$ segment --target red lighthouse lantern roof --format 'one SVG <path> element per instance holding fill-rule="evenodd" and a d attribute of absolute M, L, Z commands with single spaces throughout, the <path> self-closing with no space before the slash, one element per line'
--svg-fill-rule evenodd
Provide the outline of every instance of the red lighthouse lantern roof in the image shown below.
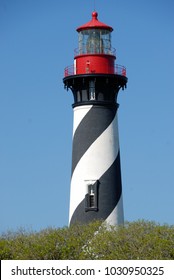
<path fill-rule="evenodd" d="M 92 18 L 91 21 L 90 21 L 87 23 L 77 28 L 76 30 L 79 32 L 83 30 L 96 28 L 110 30 L 108 31 L 113 31 L 113 28 L 112 27 L 105 24 L 99 21 L 97 17 L 98 17 L 98 14 L 95 10 L 92 14 Z"/>

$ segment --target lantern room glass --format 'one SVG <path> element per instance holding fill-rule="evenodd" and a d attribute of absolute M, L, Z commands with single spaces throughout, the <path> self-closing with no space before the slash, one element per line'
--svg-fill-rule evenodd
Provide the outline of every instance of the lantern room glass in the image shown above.
<path fill-rule="evenodd" d="M 86 29 L 88 30 L 83 30 L 79 32 L 79 54 L 110 54 L 112 53 L 111 48 L 111 31 L 104 29 Z"/>

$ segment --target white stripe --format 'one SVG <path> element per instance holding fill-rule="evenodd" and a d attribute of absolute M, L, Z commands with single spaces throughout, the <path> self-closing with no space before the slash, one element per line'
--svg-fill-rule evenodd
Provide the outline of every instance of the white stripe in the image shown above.
<path fill-rule="evenodd" d="M 94 105 L 86 105 L 82 106 L 78 106 L 74 108 L 74 115 L 73 130 L 73 136 L 75 132 L 80 123 L 85 116 L 92 107 Z"/>
<path fill-rule="evenodd" d="M 70 205 L 70 212 L 69 216 L 70 220 L 76 208 L 85 197 L 86 191 L 86 187 L 85 180 L 98 180 L 108 169 L 112 165 L 116 158 L 119 150 L 118 128 L 117 119 L 117 114 L 112 122 L 100 136 L 96 140 L 89 148 L 82 157 L 78 163 L 73 173 L 71 184 L 71 191 L 70 198 L 71 196 Z"/>

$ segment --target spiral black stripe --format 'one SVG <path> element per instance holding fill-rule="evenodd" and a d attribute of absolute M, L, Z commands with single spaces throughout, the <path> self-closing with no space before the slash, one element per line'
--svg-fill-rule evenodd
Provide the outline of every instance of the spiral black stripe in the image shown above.
<path fill-rule="evenodd" d="M 116 113 L 116 107 L 110 107 L 112 108 L 103 107 L 102 111 L 100 106 L 93 106 L 85 116 L 80 123 L 77 128 L 74 135 L 73 142 L 72 163 L 72 175 L 74 171 L 74 170 L 78 163 L 81 158 L 94 141 L 101 135 L 106 128 L 110 125 L 114 118 Z M 96 110 L 99 108 L 101 110 Z"/>
<path fill-rule="evenodd" d="M 70 224 L 77 223 L 75 222 L 82 223 L 87 223 L 97 219 L 98 220 L 106 220 L 107 218 L 112 212 L 117 205 L 120 199 L 122 192 L 121 176 L 120 167 L 120 153 L 118 152 L 116 159 L 106 172 L 103 174 L 99 180 L 99 188 L 98 209 L 99 211 L 95 212 L 93 211 L 85 212 L 85 214 L 84 215 L 85 203 L 85 199 L 78 205 L 73 214 L 71 218 Z"/>

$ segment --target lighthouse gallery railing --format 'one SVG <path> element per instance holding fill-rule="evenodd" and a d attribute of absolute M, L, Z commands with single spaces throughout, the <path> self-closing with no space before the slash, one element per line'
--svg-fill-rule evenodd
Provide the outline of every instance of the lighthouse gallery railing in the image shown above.
<path fill-rule="evenodd" d="M 116 64 L 114 67 L 114 73 L 112 74 L 120 75 L 126 77 L 126 68 L 124 66 Z M 78 69 L 75 67 L 73 66 L 75 65 L 70 65 L 72 66 L 67 66 L 64 70 L 64 77 L 70 76 L 72 75 L 76 75 Z M 109 72 L 108 73 L 109 75 Z"/>

